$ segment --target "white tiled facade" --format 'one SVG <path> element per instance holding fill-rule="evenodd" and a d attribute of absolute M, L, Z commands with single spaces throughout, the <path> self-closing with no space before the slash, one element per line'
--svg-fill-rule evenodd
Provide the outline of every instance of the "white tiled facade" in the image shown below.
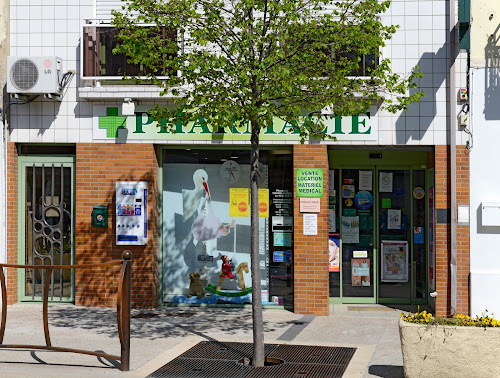
<path fill-rule="evenodd" d="M 123 90 L 129 98 L 131 93 L 141 91 L 141 105 L 153 104 L 158 97 L 158 93 L 154 91 L 150 93 L 139 87 L 121 88 L 113 85 L 113 93 L 103 87 L 99 92 L 91 88 L 85 88 L 80 73 L 80 40 L 84 19 L 104 18 L 110 7 L 121 2 L 105 0 L 11 0 L 11 18 L 10 22 L 11 56 L 57 56 L 63 59 L 64 71 L 74 70 L 76 74 L 66 91 L 61 102 L 50 100 L 37 99 L 30 104 L 11 107 L 10 128 L 10 141 L 22 143 L 73 143 L 93 141 L 92 125 L 95 105 L 109 105 L 120 106 L 123 101 Z M 448 3 L 444 0 L 394 0 L 388 12 L 380 17 L 385 24 L 396 24 L 400 26 L 393 38 L 383 49 L 383 57 L 391 59 L 393 71 L 403 74 L 409 72 L 413 66 L 418 65 L 425 76 L 419 80 L 419 87 L 426 95 L 420 102 L 410 105 L 406 113 L 394 114 L 378 111 L 378 137 L 373 141 L 328 141 L 323 143 L 359 145 L 443 145 L 448 143 L 449 134 L 447 123 L 447 59 L 449 52 L 447 41 L 448 31 Z M 456 60 L 456 87 L 466 87 L 466 53 L 460 53 Z M 464 145 L 469 136 L 460 130 L 457 133 L 457 144 Z M 452 102 L 459 112 L 461 104 L 453 97 Z M 105 93 L 106 100 L 97 100 Z M 152 142 L 145 140 L 132 142 Z"/>

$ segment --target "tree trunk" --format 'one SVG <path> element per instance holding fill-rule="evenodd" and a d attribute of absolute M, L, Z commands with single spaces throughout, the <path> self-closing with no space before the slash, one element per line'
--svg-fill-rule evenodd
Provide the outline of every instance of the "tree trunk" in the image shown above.
<path fill-rule="evenodd" d="M 251 141 L 251 154 L 250 159 L 251 167 L 250 178 L 251 200 L 250 204 L 251 208 L 251 266 L 252 288 L 252 308 L 253 330 L 253 345 L 254 343 L 252 364 L 255 368 L 264 366 L 264 348 L 263 317 L 261 291 L 260 258 L 259 253 L 259 224 L 258 191 L 259 167 L 259 138 L 260 128 L 256 119 L 250 119 L 252 128 Z"/>

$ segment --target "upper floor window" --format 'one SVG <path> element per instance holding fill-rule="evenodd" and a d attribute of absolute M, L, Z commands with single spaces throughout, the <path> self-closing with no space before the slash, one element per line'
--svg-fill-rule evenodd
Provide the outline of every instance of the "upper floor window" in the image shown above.
<path fill-rule="evenodd" d="M 82 51 L 82 71 L 84 79 L 121 79 L 124 77 L 134 77 L 138 78 L 145 77 L 152 72 L 156 76 L 161 77 L 167 74 L 165 67 L 154 70 L 142 64 L 135 64 L 128 62 L 129 58 L 124 54 L 114 54 L 113 51 L 119 42 L 118 37 L 119 29 L 112 26 L 91 25 L 93 26 L 83 26 Z M 161 27 L 160 32 L 165 39 L 176 39 L 176 31 L 172 31 Z M 173 75 L 177 75 L 176 71 Z"/>

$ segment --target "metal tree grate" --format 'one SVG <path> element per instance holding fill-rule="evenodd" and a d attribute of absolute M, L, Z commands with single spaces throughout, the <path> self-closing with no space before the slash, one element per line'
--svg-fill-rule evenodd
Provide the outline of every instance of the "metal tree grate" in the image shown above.
<path fill-rule="evenodd" d="M 355 352 L 355 348 L 290 345 L 265 344 L 265 352 L 266 358 L 282 360 L 283 364 L 256 368 L 243 365 L 237 362 L 245 357 L 251 358 L 253 351 L 253 344 L 249 343 L 205 341 L 196 345 L 181 355 L 153 373 L 148 377 L 192 377 L 197 378 L 201 377 L 220 378 L 228 377 L 233 378 L 245 377 L 252 378 L 266 377 L 279 378 L 310 378 L 341 377 Z"/>
<path fill-rule="evenodd" d="M 156 378 L 182 378 L 239 378 L 243 378 L 251 371 L 252 367 L 242 365 L 230 360 L 198 359 L 185 358 L 179 357 L 159 369 L 150 375 L 149 377 Z"/>

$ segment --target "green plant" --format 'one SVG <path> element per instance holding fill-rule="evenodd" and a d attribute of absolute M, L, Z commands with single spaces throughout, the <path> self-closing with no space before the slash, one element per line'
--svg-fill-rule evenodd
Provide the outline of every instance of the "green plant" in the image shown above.
<path fill-rule="evenodd" d="M 406 314 L 402 313 L 400 315 L 403 321 L 410 323 L 433 325 L 450 325 L 457 326 L 488 327 L 500 327 L 500 321 L 493 318 L 494 314 L 488 315 L 488 309 L 480 316 L 472 318 L 470 316 L 459 314 L 454 318 L 446 318 L 435 316 L 424 310 L 424 311 Z"/>

